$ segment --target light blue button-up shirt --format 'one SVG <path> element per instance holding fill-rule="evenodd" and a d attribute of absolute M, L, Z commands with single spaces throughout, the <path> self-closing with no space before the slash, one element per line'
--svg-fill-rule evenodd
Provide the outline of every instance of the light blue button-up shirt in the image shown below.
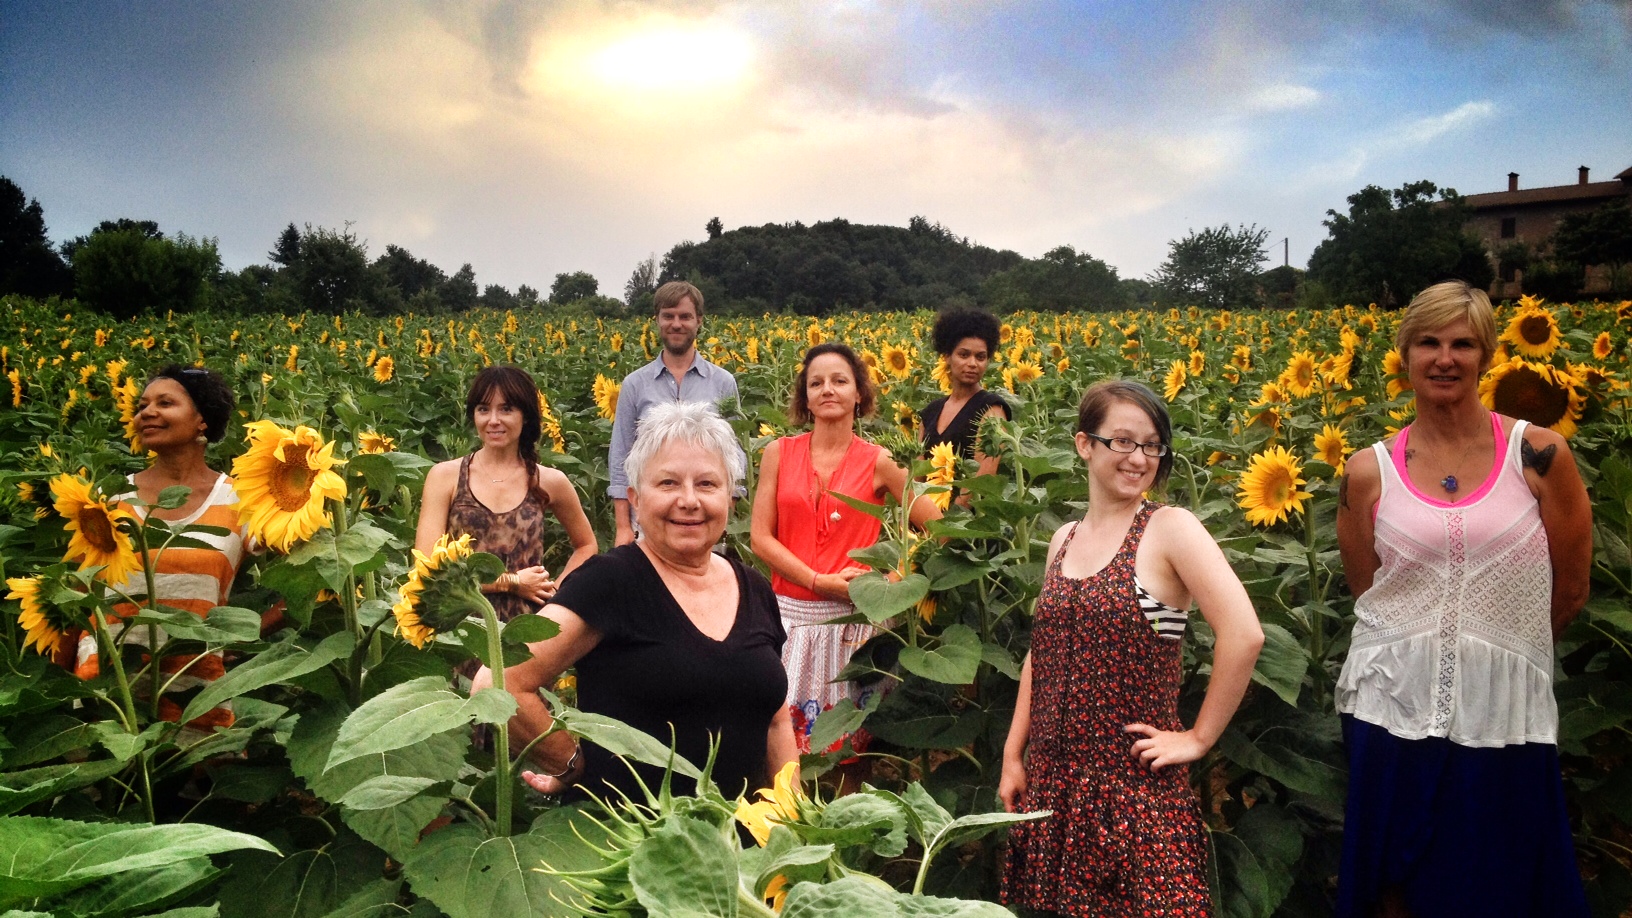
<path fill-rule="evenodd" d="M 738 389 L 733 374 L 710 362 L 698 352 L 681 380 L 677 381 L 660 356 L 627 376 L 622 382 L 613 425 L 609 453 L 610 482 L 607 492 L 613 499 L 627 499 L 628 484 L 623 465 L 635 438 L 639 421 L 650 406 L 674 401 L 718 403 L 728 398 L 732 402 L 731 411 L 737 410 Z"/>

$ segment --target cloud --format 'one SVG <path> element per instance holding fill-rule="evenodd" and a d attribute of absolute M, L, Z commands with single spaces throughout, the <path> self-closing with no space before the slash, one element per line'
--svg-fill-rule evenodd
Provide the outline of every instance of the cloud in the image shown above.
<path fill-rule="evenodd" d="M 1489 119 L 1497 112 L 1495 104 L 1487 100 L 1467 102 L 1446 113 L 1417 119 L 1404 125 L 1394 133 L 1393 146 L 1412 146 L 1429 143 L 1449 133 L 1460 131 Z"/>
<path fill-rule="evenodd" d="M 1323 97 L 1320 91 L 1311 87 L 1286 83 L 1278 83 L 1262 87 L 1247 97 L 1248 108 L 1263 112 L 1276 112 L 1309 107 L 1321 101 Z"/>

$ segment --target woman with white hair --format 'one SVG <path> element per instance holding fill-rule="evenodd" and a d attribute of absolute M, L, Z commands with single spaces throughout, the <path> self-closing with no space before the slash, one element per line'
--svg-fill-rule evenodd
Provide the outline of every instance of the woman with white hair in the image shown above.
<path fill-rule="evenodd" d="M 785 698 L 787 679 L 779 656 L 786 637 L 769 583 L 756 571 L 711 551 L 725 531 L 735 488 L 746 470 L 731 427 L 706 403 L 672 403 L 648 410 L 626 460 L 630 505 L 642 532 L 640 540 L 586 560 L 540 613 L 560 625 L 558 636 L 530 646 L 531 659 L 506 670 L 505 685 L 519 703 L 510 734 L 524 744 L 548 729 L 553 719 L 537 693 L 575 665 L 580 709 L 618 719 L 665 742 L 672 736 L 678 753 L 698 765 L 708 760 L 711 742 L 719 741 L 712 778 L 728 797 L 769 786 L 770 777 L 797 755 Z M 602 797 L 619 792 L 642 799 L 631 772 L 609 752 L 561 733 L 547 738 L 530 753 L 537 771 L 524 771 L 521 778 L 540 792 L 557 793 L 574 783 Z M 655 787 L 661 771 L 636 765 L 647 786 Z M 674 793 L 694 793 L 691 780 L 675 774 Z M 485 669 L 476 678 L 477 689 L 491 683 Z"/>

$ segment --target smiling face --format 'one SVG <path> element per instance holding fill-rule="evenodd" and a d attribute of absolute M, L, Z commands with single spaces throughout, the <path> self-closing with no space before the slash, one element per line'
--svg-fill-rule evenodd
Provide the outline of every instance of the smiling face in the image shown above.
<path fill-rule="evenodd" d="M 823 353 L 811 360 L 806 367 L 805 395 L 811 416 L 819 420 L 832 420 L 853 419 L 859 402 L 859 394 L 853 369 L 849 361 L 838 353 Z"/>
<path fill-rule="evenodd" d="M 732 502 L 730 480 L 724 457 L 701 443 L 676 440 L 665 444 L 643 467 L 640 478 L 630 489 L 631 506 L 644 538 L 661 555 L 692 559 L 700 558 L 708 553 L 724 534 Z"/>
<path fill-rule="evenodd" d="M 1410 340 L 1406 356 L 1407 373 L 1419 400 L 1435 402 L 1450 402 L 1477 395 L 1479 381 L 1490 360 L 1484 353 L 1479 337 L 1467 320 L 1460 319 L 1447 325 L 1420 333 Z"/>
<path fill-rule="evenodd" d="M 671 355 L 682 356 L 690 352 L 694 345 L 700 331 L 701 317 L 691 297 L 682 297 L 677 303 L 659 310 L 656 315 L 656 324 L 664 347 Z"/>
<path fill-rule="evenodd" d="M 966 337 L 960 341 L 946 358 L 949 372 L 953 381 L 962 385 L 973 387 L 979 386 L 988 368 L 991 356 L 985 341 L 977 337 Z"/>
<path fill-rule="evenodd" d="M 144 448 L 156 452 L 162 452 L 166 449 L 196 444 L 198 436 L 206 431 L 206 423 L 185 388 L 173 379 L 162 377 L 154 380 L 147 385 L 136 406 L 137 430 Z"/>
<path fill-rule="evenodd" d="M 472 412 L 472 419 L 476 431 L 484 446 L 501 449 L 518 444 L 524 421 L 523 413 L 519 407 L 510 403 L 499 387 L 493 387 L 485 400 L 477 404 Z"/>
<path fill-rule="evenodd" d="M 1089 468 L 1090 501 L 1103 498 L 1115 499 L 1137 499 L 1154 485 L 1160 462 L 1160 458 L 1147 456 L 1140 449 L 1129 453 L 1121 453 L 1079 431 L 1075 436 L 1077 451 Z M 1145 411 L 1130 402 L 1118 400 L 1111 402 L 1096 433 L 1105 438 L 1123 437 L 1141 444 L 1161 441 L 1155 425 Z"/>

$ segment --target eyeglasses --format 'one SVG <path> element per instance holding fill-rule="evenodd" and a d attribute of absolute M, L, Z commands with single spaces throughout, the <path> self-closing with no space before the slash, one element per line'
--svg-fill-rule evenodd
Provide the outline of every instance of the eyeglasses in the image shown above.
<path fill-rule="evenodd" d="M 1148 457 L 1159 458 L 1168 454 L 1169 448 L 1166 444 L 1159 442 L 1140 443 L 1129 438 L 1121 437 L 1107 437 L 1085 432 L 1086 436 L 1103 444 L 1113 451 L 1121 453 L 1132 453 L 1138 450 Z"/>

